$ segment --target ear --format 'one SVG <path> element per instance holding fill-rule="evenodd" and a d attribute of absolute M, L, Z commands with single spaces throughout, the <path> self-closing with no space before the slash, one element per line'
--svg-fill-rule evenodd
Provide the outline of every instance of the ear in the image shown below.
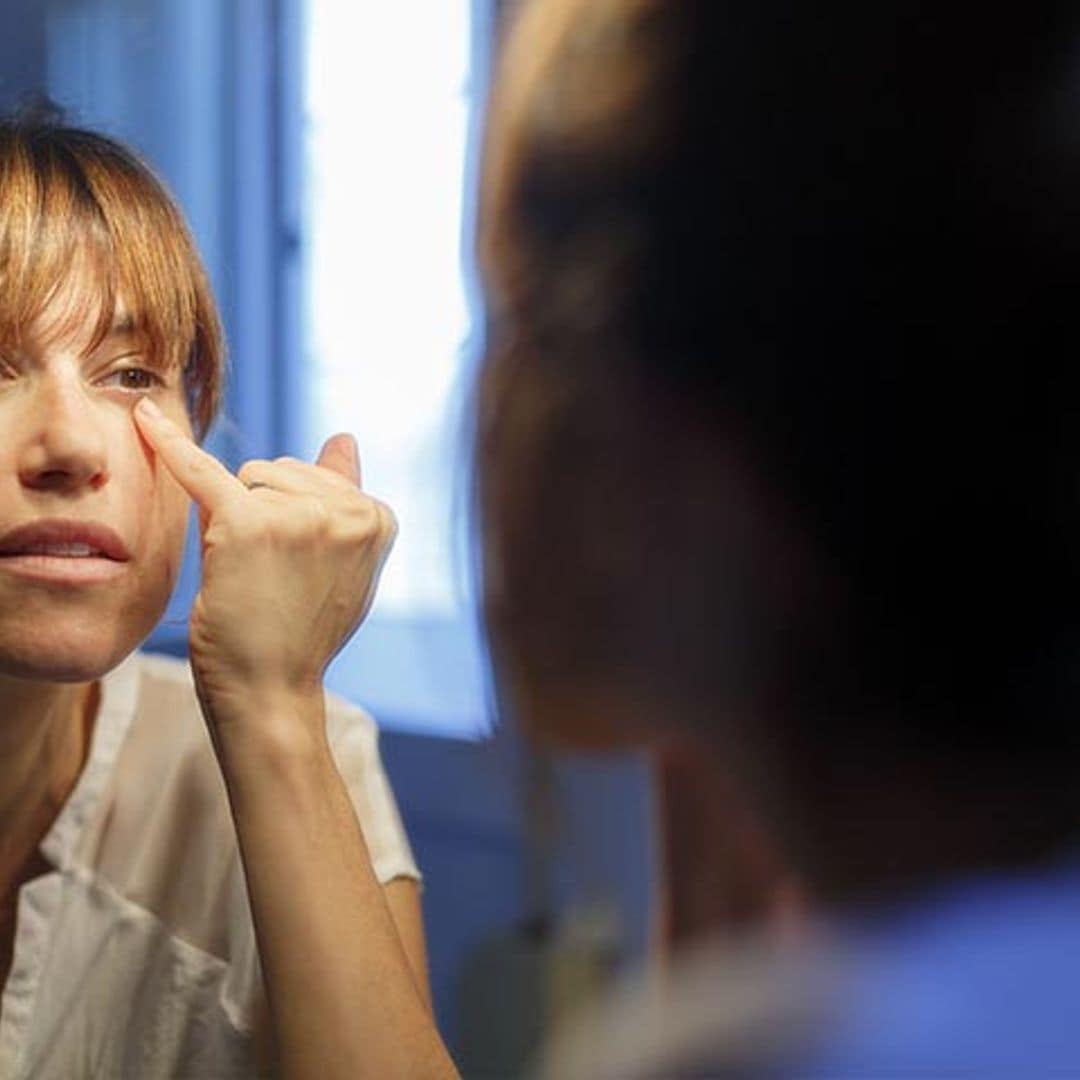
<path fill-rule="evenodd" d="M 324 444 L 316 461 L 318 466 L 332 470 L 353 482 L 358 487 L 362 486 L 361 468 L 356 440 L 351 434 L 339 433 L 330 437 Z"/>

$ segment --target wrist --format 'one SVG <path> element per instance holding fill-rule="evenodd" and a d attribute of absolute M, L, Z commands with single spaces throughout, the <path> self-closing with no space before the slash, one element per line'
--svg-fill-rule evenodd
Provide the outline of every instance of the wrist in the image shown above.
<path fill-rule="evenodd" d="M 228 699 L 202 700 L 203 711 L 213 736 L 215 748 L 224 765 L 241 765 L 253 759 L 271 765 L 316 760 L 329 750 L 326 738 L 325 702 L 322 688 L 300 690 L 266 685 L 234 688 Z"/>

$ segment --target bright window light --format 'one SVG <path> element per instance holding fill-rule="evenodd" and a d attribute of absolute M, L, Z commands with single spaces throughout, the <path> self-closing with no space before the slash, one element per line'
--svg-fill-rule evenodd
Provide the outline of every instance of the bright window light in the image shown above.
<path fill-rule="evenodd" d="M 475 117 L 484 82 L 476 49 L 479 0 L 419 0 L 406 4 L 374 0 L 307 0 L 303 133 L 303 365 L 293 426 L 305 455 L 314 454 L 325 435 L 343 429 L 357 434 L 367 490 L 393 506 L 401 529 L 374 607 L 362 631 L 333 664 L 330 686 L 369 707 L 383 724 L 475 737 L 487 729 L 483 671 L 475 630 L 466 554 L 467 461 L 461 410 L 477 346 L 480 325 L 466 262 Z"/>

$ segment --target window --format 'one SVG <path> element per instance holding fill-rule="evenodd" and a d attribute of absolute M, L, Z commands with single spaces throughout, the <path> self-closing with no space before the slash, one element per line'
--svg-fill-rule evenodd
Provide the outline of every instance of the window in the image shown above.
<path fill-rule="evenodd" d="M 335 662 L 329 680 L 333 688 L 372 707 L 383 723 L 477 736 L 486 728 L 484 685 L 467 561 L 467 477 L 462 410 L 482 325 L 467 263 L 471 228 L 471 176 L 482 93 L 488 13 L 482 0 L 429 0 L 408 4 L 306 0 L 305 12 L 301 139 L 303 159 L 300 207 L 301 377 L 290 396 L 293 451 L 311 457 L 325 436 L 337 430 L 352 430 L 360 443 L 366 489 L 392 505 L 400 522 L 399 537 L 365 627 Z"/>

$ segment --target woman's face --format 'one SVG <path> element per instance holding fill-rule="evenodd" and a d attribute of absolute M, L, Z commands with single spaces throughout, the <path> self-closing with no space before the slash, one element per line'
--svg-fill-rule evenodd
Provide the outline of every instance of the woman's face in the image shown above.
<path fill-rule="evenodd" d="M 132 419 L 133 404 L 147 393 L 176 421 L 190 431 L 180 371 L 165 371 L 147 353 L 119 305 L 110 335 L 92 350 L 93 315 L 75 315 L 85 282 L 75 279 L 60 289 L 44 313 L 23 335 L 17 348 L 0 353 L 0 610 L 0 674 L 50 681 L 89 681 L 109 671 L 145 638 L 162 614 L 174 585 L 182 557 L 188 504 L 186 496 L 142 442 Z"/>

